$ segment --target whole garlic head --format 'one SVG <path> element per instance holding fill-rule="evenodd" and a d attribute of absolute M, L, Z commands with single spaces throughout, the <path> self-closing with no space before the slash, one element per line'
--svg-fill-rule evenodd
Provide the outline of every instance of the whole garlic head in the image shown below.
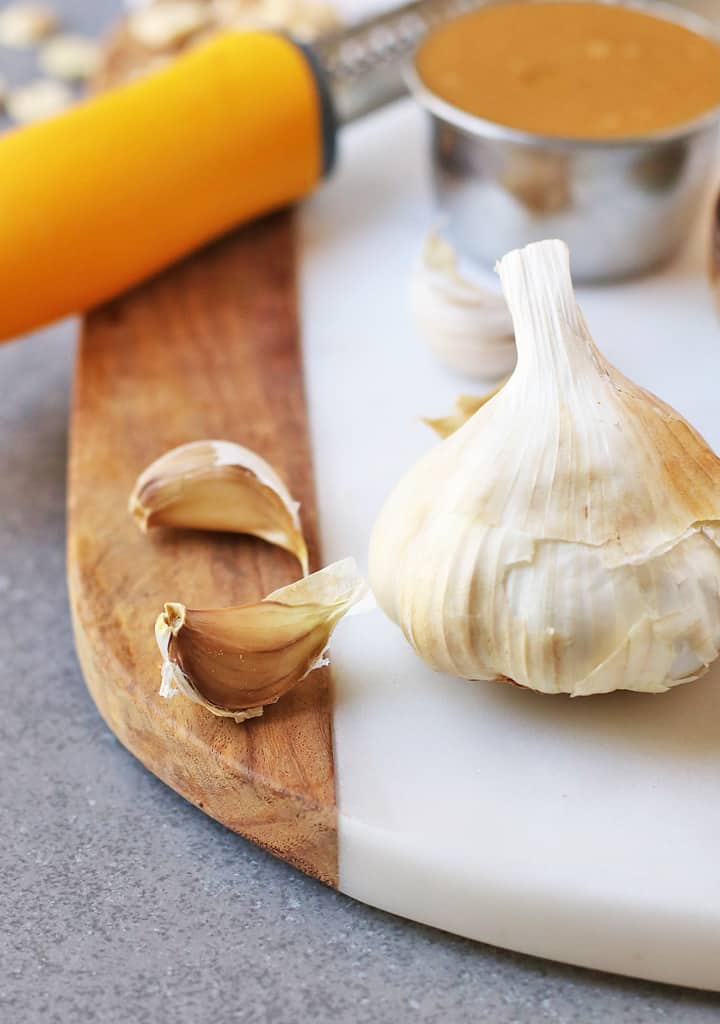
<path fill-rule="evenodd" d="M 401 481 L 385 504 L 373 531 L 370 554 L 371 584 L 381 607 L 402 629 L 415 650 L 435 669 L 470 679 L 508 680 L 545 693 L 591 694 L 623 689 L 657 693 L 701 676 L 720 651 L 720 460 L 691 426 L 670 407 L 620 374 L 596 348 L 573 294 L 566 245 L 547 240 L 507 254 L 498 267 L 515 330 L 519 362 L 508 382 L 467 423 L 428 453 Z"/>
<path fill-rule="evenodd" d="M 425 240 L 420 259 L 411 276 L 409 291 L 410 312 L 417 331 L 437 357 L 454 370 L 477 378 L 494 379 L 507 375 L 515 364 L 516 354 L 510 313 L 501 295 L 480 287 L 460 274 L 455 253 L 452 247 L 434 231 Z"/>

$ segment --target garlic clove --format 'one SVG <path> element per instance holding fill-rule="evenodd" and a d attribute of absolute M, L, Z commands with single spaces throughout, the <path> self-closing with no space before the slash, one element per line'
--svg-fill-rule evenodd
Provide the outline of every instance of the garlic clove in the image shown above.
<path fill-rule="evenodd" d="M 11 120 L 19 124 L 28 123 L 52 116 L 60 112 L 73 102 L 73 95 L 70 89 L 63 83 L 50 79 L 39 78 L 30 81 L 23 86 L 13 89 L 8 93 L 5 104 L 6 111 Z"/>
<path fill-rule="evenodd" d="M 171 450 L 152 463 L 139 476 L 129 500 L 129 510 L 142 530 L 157 526 L 243 533 L 255 536 L 287 550 L 297 557 L 306 576 L 308 571 L 308 554 L 299 516 L 299 506 L 271 465 L 250 449 L 228 441 L 204 440 L 186 444 Z"/>
<path fill-rule="evenodd" d="M 42 47 L 38 59 L 42 69 L 47 75 L 70 81 L 81 81 L 90 77 L 98 69 L 100 58 L 100 48 L 94 40 L 88 37 L 72 34 L 62 34 L 54 37 Z"/>
<path fill-rule="evenodd" d="M 504 378 L 496 386 L 480 395 L 472 395 L 462 394 L 457 397 L 453 410 L 447 416 L 434 418 L 423 418 L 423 421 L 443 439 L 449 436 L 466 423 L 474 414 L 503 388 L 509 378 Z"/>
<path fill-rule="evenodd" d="M 189 610 L 182 604 L 168 603 L 156 621 L 155 634 L 163 659 L 161 695 L 169 699 L 179 692 L 215 715 L 234 718 L 238 722 L 261 715 L 264 707 L 274 703 L 316 668 L 327 663 L 324 655 L 331 635 L 338 622 L 367 592 L 367 586 L 358 573 L 353 559 L 345 559 L 287 586 L 274 591 L 260 602 L 213 610 Z"/>
<path fill-rule="evenodd" d="M 0 12 L 0 45 L 12 48 L 21 48 L 30 47 L 55 31 L 58 22 L 55 12 L 49 7 L 43 4 L 22 2 L 7 5 Z"/>
<path fill-rule="evenodd" d="M 128 17 L 128 29 L 132 37 L 147 49 L 160 51 L 173 48 L 184 43 L 206 27 L 210 19 L 210 12 L 208 6 L 195 0 L 169 0 L 169 2 L 149 5 L 133 11 Z"/>
<path fill-rule="evenodd" d="M 426 238 L 420 260 L 411 276 L 409 292 L 410 312 L 418 332 L 436 356 L 453 369 L 472 376 L 488 379 L 506 376 L 514 366 L 516 355 L 511 318 L 503 297 L 481 287 L 463 277 L 459 272 L 455 253 L 451 246 L 434 232 Z"/>
<path fill-rule="evenodd" d="M 597 350 L 573 295 L 566 245 L 550 240 L 509 253 L 498 265 L 503 287 L 513 318 L 518 351 L 517 367 L 505 386 L 459 429 L 425 455 L 389 496 L 374 527 L 370 550 L 370 581 L 381 608 L 399 625 L 414 648 L 432 667 L 469 679 L 509 680 L 541 692 L 580 695 L 623 689 L 658 693 L 701 676 L 720 651 L 720 461 L 696 431 L 672 408 L 620 374 Z"/>

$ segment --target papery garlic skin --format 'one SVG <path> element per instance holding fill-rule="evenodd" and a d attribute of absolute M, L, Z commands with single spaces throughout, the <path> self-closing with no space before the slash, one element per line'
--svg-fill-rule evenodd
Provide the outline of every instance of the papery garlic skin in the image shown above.
<path fill-rule="evenodd" d="M 264 706 L 274 703 L 315 669 L 328 663 L 325 653 L 332 632 L 340 620 L 367 595 L 367 585 L 359 575 L 353 559 L 344 559 L 294 583 L 274 591 L 260 601 L 234 607 L 208 610 L 191 610 L 178 603 L 167 603 L 155 623 L 155 635 L 163 660 L 160 695 L 169 699 L 180 693 L 216 716 L 233 718 L 237 722 L 260 716 Z"/>
<path fill-rule="evenodd" d="M 374 528 L 370 552 L 370 580 L 379 604 L 401 628 L 419 655 L 436 669 L 470 679 L 506 679 L 545 693 L 591 694 L 623 689 L 657 693 L 701 676 L 720 651 L 720 461 L 693 428 L 669 406 L 623 377 L 596 349 L 572 292 L 567 249 L 564 243 L 548 240 L 508 254 L 498 265 L 503 289 L 513 317 L 519 363 L 507 384 L 461 428 L 428 453 L 403 479 L 387 501 Z"/>
<path fill-rule="evenodd" d="M 461 394 L 457 397 L 453 410 L 445 416 L 439 417 L 423 417 L 423 422 L 433 430 L 443 439 L 455 432 L 462 426 L 507 383 L 508 378 L 504 378 L 491 389 L 480 395 Z"/>
<path fill-rule="evenodd" d="M 156 526 L 246 533 L 288 550 L 298 558 L 305 576 L 308 571 L 308 554 L 299 516 L 299 506 L 278 474 L 268 462 L 252 450 L 232 442 L 221 440 L 200 440 L 176 447 L 155 460 L 139 475 L 129 500 L 129 511 L 143 531 Z"/>
<path fill-rule="evenodd" d="M 503 297 L 460 276 L 453 248 L 436 233 L 431 233 L 425 241 L 421 257 L 411 275 L 409 290 L 409 304 L 411 316 L 418 332 L 436 356 L 452 369 L 467 375 L 490 380 L 507 375 L 515 365 L 516 355 L 511 318 Z"/>

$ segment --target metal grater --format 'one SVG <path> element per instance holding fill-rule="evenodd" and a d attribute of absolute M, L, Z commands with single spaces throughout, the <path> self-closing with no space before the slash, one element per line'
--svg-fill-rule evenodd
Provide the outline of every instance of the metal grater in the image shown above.
<path fill-rule="evenodd" d="M 348 123 L 397 99 L 408 91 L 403 78 L 404 66 L 422 37 L 431 29 L 454 17 L 479 6 L 480 0 L 417 0 L 411 3 L 324 36 L 313 43 L 312 49 L 324 71 L 339 124 Z"/>

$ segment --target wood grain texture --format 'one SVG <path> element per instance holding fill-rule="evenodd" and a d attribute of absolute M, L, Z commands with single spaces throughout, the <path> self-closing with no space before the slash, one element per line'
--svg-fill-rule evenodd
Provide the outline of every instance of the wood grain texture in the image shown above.
<path fill-rule="evenodd" d="M 165 601 L 176 600 L 196 609 L 251 601 L 298 577 L 297 561 L 289 554 L 255 539 L 228 535 L 162 531 L 142 535 L 126 510 L 128 496 L 139 470 L 170 447 L 199 438 L 225 438 L 253 448 L 274 465 L 299 501 L 312 564 L 318 565 L 313 479 L 299 350 L 294 263 L 294 222 L 291 213 L 280 213 L 217 244 L 87 317 L 78 350 L 69 471 L 68 578 L 77 648 L 87 683 L 99 710 L 114 733 L 151 771 L 204 811 L 242 835 L 326 883 L 337 885 L 337 832 L 331 736 L 330 680 L 327 668 L 316 671 L 261 718 L 239 725 L 213 716 L 180 697 L 168 702 L 158 696 L 160 661 L 153 634 L 154 620 Z"/>

